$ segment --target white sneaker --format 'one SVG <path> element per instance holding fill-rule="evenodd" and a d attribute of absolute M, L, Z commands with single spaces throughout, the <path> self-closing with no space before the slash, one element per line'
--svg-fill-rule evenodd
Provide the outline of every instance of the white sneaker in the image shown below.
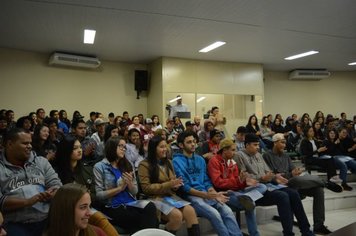
<path fill-rule="evenodd" d="M 331 177 L 329 181 L 335 183 L 339 184 L 343 182 L 342 181 L 339 177 L 340 176 L 333 176 L 332 179 Z"/>

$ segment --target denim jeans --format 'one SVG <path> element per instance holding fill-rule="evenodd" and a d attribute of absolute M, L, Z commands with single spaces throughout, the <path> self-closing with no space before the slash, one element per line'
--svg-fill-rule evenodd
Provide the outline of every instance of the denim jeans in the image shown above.
<path fill-rule="evenodd" d="M 296 190 L 289 188 L 284 188 L 272 191 L 267 191 L 264 196 L 264 197 L 256 201 L 256 205 L 265 206 L 273 205 L 277 205 L 278 212 L 281 219 L 281 223 L 283 228 L 283 236 L 294 236 L 293 229 L 293 212 L 295 216 L 296 216 L 302 236 L 309 236 L 314 235 L 310 230 L 310 225 L 306 216 L 299 194 Z"/>
<path fill-rule="evenodd" d="M 234 208 L 245 211 L 246 222 L 248 230 L 250 236 L 258 236 L 260 235 L 258 231 L 257 226 L 255 210 L 252 210 L 248 211 L 240 204 L 238 195 L 239 196 L 251 191 L 256 190 L 262 194 L 263 195 L 267 190 L 267 186 L 263 184 L 259 184 L 258 186 L 254 187 L 250 187 L 246 190 L 242 190 L 235 192 L 232 191 L 228 193 L 230 198 L 226 205 L 228 205 Z"/>
<path fill-rule="evenodd" d="M 45 220 L 43 221 L 31 223 L 12 223 L 10 222 L 5 225 L 5 228 L 7 232 L 7 235 L 12 236 L 12 235 L 21 236 L 42 236 L 44 228 L 45 228 L 47 221 Z"/>
<path fill-rule="evenodd" d="M 340 179 L 344 182 L 342 183 L 346 183 L 347 177 L 347 172 L 349 168 L 351 172 L 355 174 L 356 172 L 356 161 L 354 160 L 350 160 L 346 162 L 341 161 L 339 158 L 340 157 L 345 157 L 343 156 L 334 156 L 334 160 L 336 165 L 340 170 L 340 175 L 339 173 Z"/>
<path fill-rule="evenodd" d="M 200 216 L 208 219 L 219 236 L 242 236 L 242 234 L 235 217 L 230 207 L 225 204 L 220 203 L 215 200 L 207 200 L 199 197 L 193 196 L 187 196 L 188 200 L 190 201 L 198 216 Z"/>

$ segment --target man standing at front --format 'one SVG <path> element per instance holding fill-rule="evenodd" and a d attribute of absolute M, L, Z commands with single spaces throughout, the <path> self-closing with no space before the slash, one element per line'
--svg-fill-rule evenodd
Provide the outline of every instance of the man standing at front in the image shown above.
<path fill-rule="evenodd" d="M 193 132 L 188 132 L 186 131 L 179 134 L 177 141 L 180 148 L 182 149 L 183 153 L 176 154 L 173 159 L 174 168 L 177 176 L 183 179 L 183 190 L 186 195 L 186 197 L 191 203 L 198 215 L 208 219 L 219 236 L 230 236 L 234 235 L 241 236 L 242 234 L 232 210 L 225 204 L 229 199 L 225 194 L 227 192 L 216 192 L 211 183 L 206 171 L 206 166 L 204 158 L 195 154 L 196 142 Z"/>
<path fill-rule="evenodd" d="M 187 105 L 182 103 L 182 98 L 179 94 L 177 97 L 177 101 L 176 105 L 172 106 L 170 114 L 170 118 L 172 119 L 173 117 L 177 116 L 177 112 L 188 112 L 189 110 L 189 109 Z"/>
<path fill-rule="evenodd" d="M 31 151 L 31 134 L 25 132 L 24 130 L 15 128 L 9 131 L 5 140 L 5 149 L 0 158 L 0 204 L 5 220 L 5 227 L 9 235 L 41 236 L 49 210 L 49 200 L 53 198 L 57 189 L 62 185 L 56 173 L 51 166 L 46 158 L 34 155 Z"/>

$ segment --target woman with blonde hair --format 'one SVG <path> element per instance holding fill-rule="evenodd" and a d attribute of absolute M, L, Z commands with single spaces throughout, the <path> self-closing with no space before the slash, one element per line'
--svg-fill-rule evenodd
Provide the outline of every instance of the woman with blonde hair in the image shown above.
<path fill-rule="evenodd" d="M 90 195 L 86 187 L 82 185 L 70 183 L 63 186 L 59 189 L 54 197 L 51 202 L 50 211 L 49 209 L 48 225 L 44 235 L 47 236 L 105 236 L 107 235 L 99 228 L 89 224 L 89 220 L 91 213 L 90 209 L 91 201 Z"/>

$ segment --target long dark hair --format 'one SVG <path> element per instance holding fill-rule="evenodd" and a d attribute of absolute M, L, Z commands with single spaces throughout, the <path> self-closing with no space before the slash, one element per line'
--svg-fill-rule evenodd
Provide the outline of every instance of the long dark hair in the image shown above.
<path fill-rule="evenodd" d="M 147 160 L 149 164 L 150 178 L 150 182 L 152 183 L 156 183 L 158 182 L 159 174 L 159 168 L 158 164 L 167 166 L 168 167 L 167 172 L 168 177 L 169 175 L 169 171 L 170 169 L 173 173 L 173 167 L 166 157 L 165 159 L 159 161 L 157 158 L 157 154 L 156 151 L 157 147 L 161 141 L 166 141 L 159 136 L 154 136 L 154 137 L 150 139 L 148 146 L 148 153 Z"/>
<path fill-rule="evenodd" d="M 139 134 L 139 138 L 141 139 L 140 135 L 140 131 L 138 129 L 134 128 L 133 128 L 129 130 L 128 133 L 128 142 L 132 144 L 133 144 L 131 140 L 131 135 L 135 132 Z M 142 139 L 141 142 L 139 149 L 138 147 L 139 151 L 139 154 L 142 156 L 144 156 L 144 151 L 142 143 Z"/>
<path fill-rule="evenodd" d="M 127 157 L 120 158 L 118 157 L 117 152 L 118 145 L 120 141 L 121 140 L 125 140 L 124 138 L 120 137 L 110 137 L 105 144 L 105 155 L 108 161 L 111 162 L 118 160 L 118 167 L 121 172 L 129 172 L 133 171 L 133 168 L 129 161 L 125 158 Z"/>
<path fill-rule="evenodd" d="M 103 139 L 103 140 L 105 144 L 106 142 L 111 136 L 111 131 L 115 129 L 119 129 L 118 128 L 116 125 L 108 124 L 105 129 L 105 131 Z"/>
<path fill-rule="evenodd" d="M 32 147 L 34 151 L 35 151 L 37 155 L 45 156 L 48 153 L 45 153 L 45 149 L 50 147 L 51 146 L 51 142 L 49 136 L 48 137 L 46 141 L 45 139 L 43 145 L 41 142 L 40 131 L 45 127 L 47 127 L 49 129 L 47 125 L 45 124 L 40 124 L 35 127 L 34 132 L 32 139 Z"/>
<path fill-rule="evenodd" d="M 68 135 L 64 137 L 64 138 L 58 145 L 58 149 L 56 153 L 55 166 L 57 173 L 63 184 L 70 183 L 74 181 L 73 172 L 71 168 L 71 156 L 73 151 L 74 145 L 74 143 L 78 140 L 75 136 L 71 135 Z M 81 168 L 81 160 L 79 160 L 77 165 L 76 168 Z"/>

